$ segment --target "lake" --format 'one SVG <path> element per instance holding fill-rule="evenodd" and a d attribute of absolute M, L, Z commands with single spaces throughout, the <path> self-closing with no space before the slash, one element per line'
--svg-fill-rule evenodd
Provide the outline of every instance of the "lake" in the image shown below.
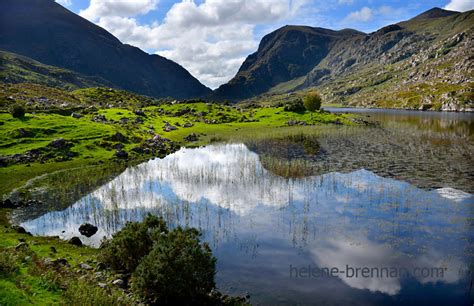
<path fill-rule="evenodd" d="M 472 305 L 474 296 L 472 285 L 472 264 L 474 260 L 474 177 L 473 150 L 474 114 L 438 113 L 379 110 L 329 109 L 341 112 L 357 112 L 366 120 L 379 122 L 377 126 L 357 127 L 307 127 L 286 137 L 268 137 L 213 144 L 198 148 L 184 148 L 162 159 L 157 159 L 132 167 L 65 209 L 31 215 L 27 208 L 16 211 L 12 219 L 36 235 L 60 236 L 65 239 L 80 235 L 77 228 L 86 221 L 99 226 L 99 232 L 90 238 L 81 237 L 84 243 L 97 247 L 103 237 L 109 237 L 128 221 L 141 220 L 148 213 L 162 215 L 171 226 L 192 226 L 202 230 L 204 240 L 210 244 L 217 259 L 217 286 L 225 293 L 244 295 L 249 293 L 253 304 L 396 305 Z"/>

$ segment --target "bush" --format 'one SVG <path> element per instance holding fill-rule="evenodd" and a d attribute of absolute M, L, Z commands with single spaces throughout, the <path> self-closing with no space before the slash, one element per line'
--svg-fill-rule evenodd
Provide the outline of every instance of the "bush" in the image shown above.
<path fill-rule="evenodd" d="M 320 95 L 315 91 L 310 91 L 304 98 L 304 106 L 306 109 L 307 110 L 312 113 L 313 112 L 320 109 L 322 100 Z"/>
<path fill-rule="evenodd" d="M 145 257 L 137 268 L 132 277 L 133 281 L 132 288 L 136 293 L 154 303 L 165 304 L 183 303 L 186 304 L 204 304 L 209 298 L 209 294 L 215 287 L 214 277 L 216 260 L 213 256 L 208 244 L 201 244 L 199 239 L 200 235 L 199 231 L 195 229 L 186 229 L 179 228 L 162 235 L 157 239 L 151 252 Z"/>
<path fill-rule="evenodd" d="M 296 98 L 294 99 L 289 101 L 284 104 L 284 111 L 297 112 L 303 112 L 305 111 L 305 107 L 302 99 L 300 98 Z"/>
<path fill-rule="evenodd" d="M 20 105 L 15 105 L 13 106 L 12 106 L 10 111 L 11 115 L 15 118 L 23 118 L 25 115 L 25 109 Z"/>
<path fill-rule="evenodd" d="M 149 215 L 141 222 L 128 222 L 123 229 L 115 234 L 112 239 L 107 241 L 102 244 L 99 258 L 105 263 L 115 270 L 122 270 L 126 272 L 133 272 L 140 262 L 140 260 L 150 252 L 153 245 L 154 240 L 153 236 L 168 232 L 166 224 L 164 220 L 155 216 Z"/>

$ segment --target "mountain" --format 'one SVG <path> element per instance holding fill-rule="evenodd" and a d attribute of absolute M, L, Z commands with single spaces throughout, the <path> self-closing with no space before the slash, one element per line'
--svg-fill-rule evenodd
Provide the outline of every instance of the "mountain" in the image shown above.
<path fill-rule="evenodd" d="M 240 68 L 237 74 L 232 80 L 218 88 L 215 92 L 215 97 L 231 99 L 247 98 L 264 92 L 276 85 L 307 74 L 314 67 L 326 57 L 328 53 L 336 44 L 340 40 L 352 39 L 354 37 L 363 36 L 363 33 L 353 30 L 334 31 L 326 29 L 303 26 L 285 26 L 263 37 L 263 38 L 256 53 L 249 55 Z"/>
<path fill-rule="evenodd" d="M 215 98 L 237 100 L 264 95 L 271 100 L 276 96 L 296 91 L 304 92 L 310 88 L 314 88 L 321 92 L 326 103 L 341 103 L 346 105 L 427 109 L 462 110 L 473 109 L 473 75 L 474 67 L 472 54 L 474 38 L 474 11 L 462 13 L 434 8 L 409 20 L 384 27 L 375 32 L 367 34 L 352 30 L 332 31 L 318 28 L 286 26 L 266 35 L 260 43 L 258 50 L 247 58 L 233 79 L 215 90 Z"/>
<path fill-rule="evenodd" d="M 110 33 L 66 9 L 52 0 L 1 0 L 0 5 L 0 49 L 29 57 L 44 64 L 64 68 L 87 76 L 101 78 L 120 88 L 149 96 L 160 97 L 190 98 L 207 94 L 212 91 L 203 85 L 181 66 L 172 61 L 158 55 L 150 55 L 135 47 L 122 43 Z"/>
<path fill-rule="evenodd" d="M 15 84 L 18 83 L 27 83 L 38 84 L 68 90 L 72 90 L 80 88 L 95 87 L 115 87 L 112 83 L 98 77 L 92 77 L 83 75 L 73 71 L 43 64 L 30 58 L 12 53 L 0 50 L 0 82 Z"/>

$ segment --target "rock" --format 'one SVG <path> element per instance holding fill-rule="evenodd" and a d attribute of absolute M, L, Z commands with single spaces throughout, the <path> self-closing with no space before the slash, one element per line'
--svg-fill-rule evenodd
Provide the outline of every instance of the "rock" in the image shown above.
<path fill-rule="evenodd" d="M 79 228 L 79 232 L 83 235 L 89 238 L 90 237 L 94 235 L 98 231 L 98 227 L 95 226 L 89 223 L 83 223 Z"/>
<path fill-rule="evenodd" d="M 100 288 L 105 289 L 107 288 L 107 284 L 100 282 L 96 284 L 100 287 Z"/>
<path fill-rule="evenodd" d="M 135 123 L 140 124 L 144 123 L 144 120 L 140 117 L 136 117 L 135 119 Z"/>
<path fill-rule="evenodd" d="M 26 231 L 23 227 L 19 226 L 17 227 L 16 228 L 16 232 L 21 234 L 25 234 L 27 233 Z"/>
<path fill-rule="evenodd" d="M 80 246 L 84 245 L 82 243 L 82 242 L 79 237 L 73 237 L 67 242 L 73 245 Z"/>
<path fill-rule="evenodd" d="M 145 112 L 142 110 L 135 110 L 134 113 L 139 116 L 146 116 Z"/>
<path fill-rule="evenodd" d="M 121 142 L 123 143 L 128 141 L 127 137 L 122 134 L 123 133 L 118 132 L 116 133 L 112 136 L 111 135 L 110 140 L 114 141 Z"/>
<path fill-rule="evenodd" d="M 198 135 L 194 133 L 193 133 L 189 135 L 184 138 L 185 141 L 190 142 L 197 141 L 199 139 L 199 135 Z"/>
<path fill-rule="evenodd" d="M 92 120 L 92 121 L 97 122 L 103 123 L 107 121 L 105 116 L 103 115 L 97 115 L 93 117 Z"/>
<path fill-rule="evenodd" d="M 119 150 L 115 152 L 116 157 L 117 157 L 121 159 L 127 159 L 128 157 L 128 153 L 125 151 L 123 150 Z"/>
<path fill-rule="evenodd" d="M 167 124 L 163 127 L 163 131 L 168 132 L 175 130 L 177 130 L 177 127 L 169 124 Z"/>
<path fill-rule="evenodd" d="M 57 138 L 59 139 L 55 139 L 47 146 L 49 146 L 53 147 L 57 149 L 61 149 L 65 148 L 69 146 L 69 144 L 66 140 L 62 138 Z"/>
<path fill-rule="evenodd" d="M 193 124 L 188 122 L 183 125 L 184 128 L 189 128 L 193 126 Z"/>
<path fill-rule="evenodd" d="M 68 259 L 63 258 L 59 258 L 57 259 L 52 261 L 52 263 L 56 266 L 69 266 L 69 264 L 67 260 Z"/>
<path fill-rule="evenodd" d="M 97 265 L 96 269 L 102 271 L 100 270 L 105 270 L 107 267 L 105 263 L 101 262 L 100 262 L 98 263 L 97 264 Z"/>
<path fill-rule="evenodd" d="M 16 208 L 15 202 L 14 204 L 10 199 L 6 199 L 5 201 L 1 202 L 1 208 L 7 208 L 11 209 Z"/>
<path fill-rule="evenodd" d="M 25 251 L 29 249 L 29 245 L 25 242 L 20 242 L 19 244 L 15 246 L 15 250 L 18 251 Z"/>
<path fill-rule="evenodd" d="M 32 132 L 28 130 L 26 130 L 22 128 L 21 128 L 17 130 L 18 134 L 18 137 L 21 138 L 33 137 L 34 136 L 33 132 Z"/>
<path fill-rule="evenodd" d="M 72 118 L 78 119 L 82 118 L 82 115 L 77 113 L 74 113 L 74 111 L 71 115 Z"/>
<path fill-rule="evenodd" d="M 85 263 L 80 263 L 79 266 L 81 269 L 86 270 L 88 271 L 93 270 L 92 266 L 89 265 Z"/>
<path fill-rule="evenodd" d="M 125 286 L 125 282 L 121 279 L 117 279 L 113 281 L 112 284 L 120 288 L 124 288 Z"/>
<path fill-rule="evenodd" d="M 51 253 L 55 253 L 53 254 L 57 253 L 57 251 L 55 247 L 53 246 L 51 246 L 50 249 Z"/>

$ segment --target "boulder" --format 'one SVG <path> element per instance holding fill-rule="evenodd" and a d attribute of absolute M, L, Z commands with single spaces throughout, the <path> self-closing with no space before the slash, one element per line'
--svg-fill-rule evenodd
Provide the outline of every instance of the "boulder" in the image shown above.
<path fill-rule="evenodd" d="M 89 223 L 83 223 L 79 228 L 79 232 L 83 235 L 89 238 L 90 237 L 97 233 L 98 229 L 99 228 Z"/>
<path fill-rule="evenodd" d="M 135 110 L 134 113 L 139 116 L 146 116 L 145 112 L 142 110 Z"/>
<path fill-rule="evenodd" d="M 128 157 L 128 153 L 125 151 L 123 150 L 119 150 L 115 152 L 116 157 L 117 157 L 121 159 L 127 159 Z"/>
<path fill-rule="evenodd" d="M 50 144 L 49 142 L 49 146 L 53 147 L 57 149 L 61 149 L 65 148 L 69 146 L 69 144 L 66 140 L 62 138 L 57 138 L 59 139 L 54 139 Z"/>
<path fill-rule="evenodd" d="M 125 282 L 121 279 L 117 279 L 113 281 L 112 284 L 120 288 L 124 288 L 125 286 Z"/>
<path fill-rule="evenodd" d="M 123 133 L 117 132 L 112 136 L 111 135 L 110 140 L 120 142 L 127 142 L 127 137 L 122 134 Z"/>
<path fill-rule="evenodd" d="M 194 133 L 193 133 L 189 135 L 185 137 L 184 136 L 184 140 L 188 142 L 193 142 L 198 140 L 199 139 L 199 135 L 198 135 Z"/>
<path fill-rule="evenodd" d="M 73 237 L 67 242 L 69 243 L 76 246 L 81 246 L 83 245 L 82 242 L 79 237 Z"/>

